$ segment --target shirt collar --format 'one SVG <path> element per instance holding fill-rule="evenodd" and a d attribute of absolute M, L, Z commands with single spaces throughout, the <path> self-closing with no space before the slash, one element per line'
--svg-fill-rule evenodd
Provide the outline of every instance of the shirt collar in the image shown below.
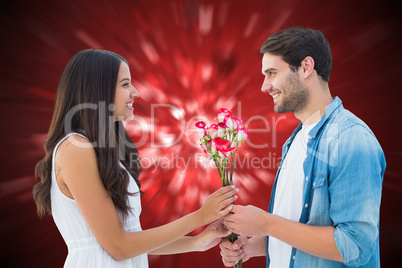
<path fill-rule="evenodd" d="M 334 97 L 333 100 L 327 108 L 325 113 L 320 120 L 309 133 L 310 138 L 315 138 L 318 132 L 325 124 L 329 118 L 331 118 L 335 111 L 337 111 L 341 106 L 342 108 L 342 102 L 339 97 Z M 298 131 L 301 129 L 303 124 L 300 122 L 299 124 L 292 134 L 289 141 L 291 143 L 293 140 Z"/>
<path fill-rule="evenodd" d="M 325 113 L 315 127 L 309 132 L 309 136 L 313 138 L 315 138 L 318 132 L 325 124 L 332 116 L 333 118 L 333 114 L 342 107 L 342 102 L 339 97 L 334 97 L 333 100 L 327 108 Z M 300 126 L 301 128 L 301 124 L 300 122 Z"/>

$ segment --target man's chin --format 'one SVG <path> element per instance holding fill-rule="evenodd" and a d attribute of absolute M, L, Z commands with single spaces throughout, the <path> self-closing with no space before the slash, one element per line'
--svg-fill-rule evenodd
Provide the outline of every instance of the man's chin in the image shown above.
<path fill-rule="evenodd" d="M 275 105 L 274 106 L 274 112 L 278 114 L 279 114 L 285 113 L 290 112 L 288 111 L 285 109 L 283 109 L 283 107 Z"/>

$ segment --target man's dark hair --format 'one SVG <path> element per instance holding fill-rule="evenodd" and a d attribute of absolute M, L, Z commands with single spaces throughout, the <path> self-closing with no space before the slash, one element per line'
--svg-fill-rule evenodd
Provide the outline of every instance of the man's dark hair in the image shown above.
<path fill-rule="evenodd" d="M 293 27 L 279 31 L 269 36 L 267 40 L 261 46 L 260 50 L 261 54 L 268 53 L 275 55 L 282 56 L 283 60 L 289 64 L 291 69 L 295 72 L 300 67 L 303 59 L 308 56 L 312 57 L 315 63 L 314 68 L 322 79 L 329 83 L 332 65 L 332 55 L 329 43 L 321 31 L 308 28 L 304 28 L 297 26 L 298 27 Z"/>

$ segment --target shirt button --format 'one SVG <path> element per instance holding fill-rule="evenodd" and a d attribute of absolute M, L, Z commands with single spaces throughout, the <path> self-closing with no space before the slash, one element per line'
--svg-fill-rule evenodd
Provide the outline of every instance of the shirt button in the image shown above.
<path fill-rule="evenodd" d="M 308 181 L 308 177 L 306 177 L 306 181 Z"/>
<path fill-rule="evenodd" d="M 314 181 L 313 186 L 315 186 L 315 182 Z"/>
<path fill-rule="evenodd" d="M 295 256 L 293 256 L 293 260 L 295 260 Z"/>
<path fill-rule="evenodd" d="M 308 207 L 308 203 L 306 203 L 305 206 L 306 209 Z"/>
<path fill-rule="evenodd" d="M 309 137 L 309 140 L 313 139 L 310 135 Z"/>

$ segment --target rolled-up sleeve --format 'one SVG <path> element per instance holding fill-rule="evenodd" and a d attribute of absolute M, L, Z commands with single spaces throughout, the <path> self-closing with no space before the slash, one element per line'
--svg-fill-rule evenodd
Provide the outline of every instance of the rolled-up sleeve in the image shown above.
<path fill-rule="evenodd" d="M 335 164 L 330 166 L 329 182 L 330 208 L 330 216 L 334 224 L 334 238 L 338 249 L 343 258 L 345 265 L 350 265 L 357 266 L 366 264 L 370 259 L 376 249 L 378 241 L 378 228 L 383 176 L 385 169 L 385 158 L 382 150 L 378 142 L 373 133 L 364 126 L 357 124 L 341 131 L 337 137 L 333 139 L 330 147 L 330 151 L 331 162 Z"/>

